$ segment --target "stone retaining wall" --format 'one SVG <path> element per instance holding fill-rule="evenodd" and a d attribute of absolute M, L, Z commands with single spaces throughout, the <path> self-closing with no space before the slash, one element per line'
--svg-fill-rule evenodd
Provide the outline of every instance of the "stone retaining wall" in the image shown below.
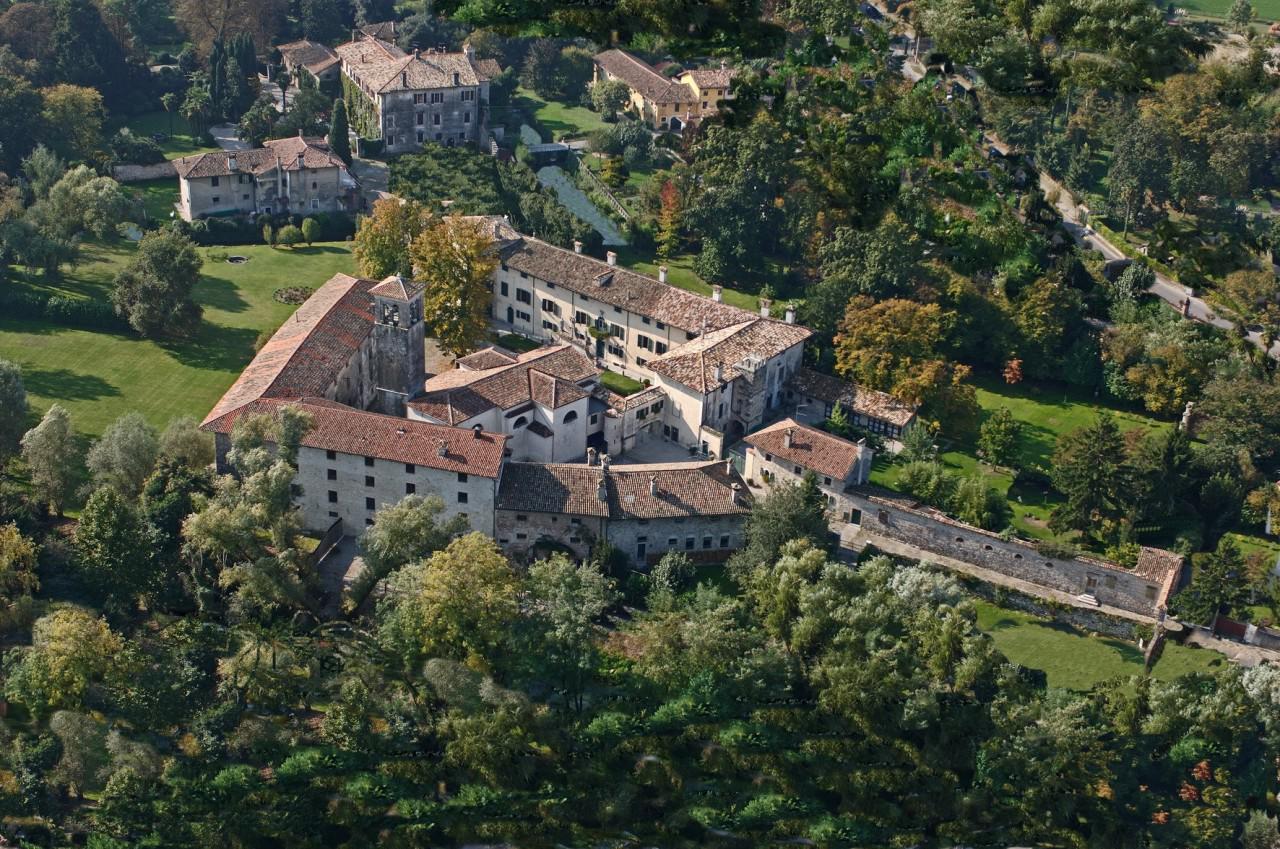
<path fill-rule="evenodd" d="M 165 162 L 148 165 L 117 165 L 112 167 L 112 175 L 118 182 L 135 182 L 167 178 L 177 178 L 177 171 L 172 161 Z"/>

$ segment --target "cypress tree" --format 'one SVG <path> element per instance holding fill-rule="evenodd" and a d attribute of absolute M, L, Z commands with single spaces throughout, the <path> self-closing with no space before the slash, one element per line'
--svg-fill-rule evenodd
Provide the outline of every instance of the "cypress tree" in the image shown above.
<path fill-rule="evenodd" d="M 349 129 L 345 103 L 342 98 L 337 98 L 334 103 L 328 137 L 329 148 L 346 163 L 350 166 L 352 159 L 349 140 Z"/>

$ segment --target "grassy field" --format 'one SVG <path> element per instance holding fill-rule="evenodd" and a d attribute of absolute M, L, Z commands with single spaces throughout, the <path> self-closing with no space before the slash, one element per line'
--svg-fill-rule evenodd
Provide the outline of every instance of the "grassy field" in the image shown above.
<path fill-rule="evenodd" d="M 600 384 L 621 396 L 628 396 L 640 391 L 644 388 L 642 383 L 619 373 L 604 369 L 600 376 Z"/>
<path fill-rule="evenodd" d="M 1194 16 L 1201 16 L 1217 18 L 1225 18 L 1234 0 L 1181 0 L 1176 5 Z M 1261 22 L 1268 22 L 1280 20 L 1280 0 L 1252 0 L 1252 5 L 1255 11 L 1257 20 Z"/>
<path fill-rule="evenodd" d="M 1136 644 L 1115 639 L 1090 635 L 1064 625 L 1000 607 L 984 601 L 977 601 L 978 627 L 991 636 L 997 648 L 1013 662 L 1045 672 L 1050 686 L 1083 691 L 1115 678 L 1142 674 L 1143 665 L 1142 654 Z M 1166 680 L 1194 672 L 1207 672 L 1228 662 L 1213 651 L 1167 644 L 1153 671 L 1153 677 Z"/>
<path fill-rule="evenodd" d="M 159 144 L 167 159 L 173 159 L 193 154 L 218 150 L 217 146 L 206 146 L 193 136 L 192 128 L 180 114 L 175 113 L 171 115 L 162 110 L 140 114 L 130 119 L 125 125 L 135 134 L 149 137 L 157 133 L 165 134 L 169 139 Z"/>
<path fill-rule="evenodd" d="M 125 189 L 141 200 L 148 219 L 162 221 L 170 220 L 174 211 L 174 205 L 179 199 L 178 185 L 176 178 L 162 178 L 162 179 L 134 182 L 125 184 Z"/>
<path fill-rule="evenodd" d="M 296 308 L 273 300 L 274 290 L 286 285 L 319 286 L 335 272 L 354 270 L 348 243 L 319 244 L 291 251 L 260 246 L 200 249 L 206 263 L 194 297 L 204 308 L 204 321 L 193 338 L 170 342 L 144 340 L 132 335 L 73 329 L 45 323 L 0 317 L 0 357 L 19 363 L 36 416 L 56 400 L 68 409 L 78 432 L 94 436 L 125 411 L 138 410 L 157 426 L 184 414 L 201 420 L 252 357 L 259 334 L 276 329 Z M 58 280 L 18 276 L 19 285 L 87 298 L 107 299 L 112 278 L 128 261 L 135 247 L 124 241 L 84 246 L 84 262 Z M 227 252 L 250 257 L 243 266 L 225 263 Z"/>
<path fill-rule="evenodd" d="M 980 376 L 974 379 L 977 399 L 985 418 L 1005 406 L 1023 426 L 1020 448 L 1020 462 L 1023 467 L 1048 467 L 1058 438 L 1090 423 L 1105 406 L 1089 394 L 1071 387 L 1027 382 L 1011 386 L 995 378 Z M 1020 533 L 1037 538 L 1054 538 L 1046 524 L 1057 497 L 1033 486 L 1013 486 L 1013 474 L 979 462 L 975 445 L 971 441 L 948 443 L 944 441 L 940 459 L 952 471 L 965 475 L 982 474 L 989 484 L 1007 496 L 1013 516 L 1013 525 Z M 1121 431 L 1139 429 L 1156 434 L 1173 426 L 1169 423 L 1161 422 L 1127 410 L 1112 409 Z M 903 467 L 878 454 L 872 473 L 872 482 L 894 488 Z"/>
<path fill-rule="evenodd" d="M 545 142 L 557 141 L 565 135 L 576 137 L 584 136 L 592 131 L 609 126 L 599 113 L 582 106 L 574 106 L 542 98 L 529 89 L 518 87 L 512 97 L 512 105 L 532 114 L 542 129 L 550 133 L 553 138 L 544 138 Z"/>
<path fill-rule="evenodd" d="M 692 269 L 693 255 L 684 255 L 673 259 L 665 263 L 668 267 L 668 283 L 691 292 L 710 297 L 712 291 L 711 285 L 702 280 Z M 629 246 L 616 248 L 620 264 L 641 273 L 657 277 L 659 265 L 664 264 L 656 258 L 640 252 Z M 724 302 L 751 311 L 758 311 L 759 303 L 757 295 L 725 287 L 722 295 Z"/>

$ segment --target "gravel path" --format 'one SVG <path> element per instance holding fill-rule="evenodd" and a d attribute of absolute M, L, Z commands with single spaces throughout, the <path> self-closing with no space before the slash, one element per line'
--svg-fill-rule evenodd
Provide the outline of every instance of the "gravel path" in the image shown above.
<path fill-rule="evenodd" d="M 567 173 L 558 166 L 545 166 L 537 171 L 538 178 L 541 183 L 555 191 L 561 203 L 578 217 L 585 221 L 601 234 L 604 244 L 614 246 L 627 244 L 625 238 L 614 223 L 574 183 Z"/>

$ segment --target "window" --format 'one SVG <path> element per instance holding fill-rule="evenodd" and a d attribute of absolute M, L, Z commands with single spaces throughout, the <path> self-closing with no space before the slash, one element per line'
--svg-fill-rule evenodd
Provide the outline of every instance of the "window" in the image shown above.
<path fill-rule="evenodd" d="M 220 184 L 220 177 L 215 176 L 211 178 L 211 187 L 218 187 Z"/>
<path fill-rule="evenodd" d="M 365 487 L 371 487 L 375 486 L 375 478 L 372 476 L 366 475 L 364 481 Z"/>
<path fill-rule="evenodd" d="M 695 545 L 695 538 L 691 536 L 685 538 L 685 546 L 684 546 L 686 550 L 693 550 Z"/>
<path fill-rule="evenodd" d="M 675 537 L 669 537 L 667 541 L 668 547 L 675 547 L 678 543 L 678 539 Z"/>
<path fill-rule="evenodd" d="M 434 137 L 436 141 L 441 141 L 443 137 L 441 133 L 437 132 Z"/>
<path fill-rule="evenodd" d="M 637 336 L 636 343 L 638 347 L 647 350 L 652 350 L 652 341 L 646 335 L 639 334 Z"/>
<path fill-rule="evenodd" d="M 528 514 L 517 514 L 516 519 L 522 522 L 528 521 Z"/>
<path fill-rule="evenodd" d="M 364 465 L 367 467 L 372 467 L 376 464 L 374 458 L 366 456 L 362 459 L 364 459 Z"/>
<path fill-rule="evenodd" d="M 319 200 L 313 198 L 310 202 L 310 206 L 312 210 L 319 210 Z"/>
<path fill-rule="evenodd" d="M 659 401 L 654 403 L 650 406 L 650 411 L 654 413 L 658 412 L 662 409 L 663 405 L 663 401 Z"/>
<path fill-rule="evenodd" d="M 829 477 L 825 477 L 824 475 L 823 481 L 825 485 L 830 486 L 832 483 L 832 479 Z"/>
<path fill-rule="evenodd" d="M 622 311 L 621 307 L 614 305 L 613 309 L 615 313 L 622 313 Z"/>
<path fill-rule="evenodd" d="M 799 475 L 803 474 L 802 466 L 797 465 L 793 465 L 793 470 L 795 474 Z"/>
<path fill-rule="evenodd" d="M 520 271 L 519 274 L 522 279 L 528 279 L 528 275 L 525 271 Z"/>
<path fill-rule="evenodd" d="M 554 331 L 558 329 L 558 325 L 554 322 L 549 320 L 544 319 L 542 322 L 542 328 L 545 330 L 549 330 Z"/>
<path fill-rule="evenodd" d="M 338 513 L 337 511 L 330 510 L 328 513 L 329 518 L 336 518 L 338 517 Z"/>
<path fill-rule="evenodd" d="M 424 125 L 425 121 L 425 113 L 420 111 L 416 115 L 416 124 L 420 126 Z M 419 140 L 421 140 L 421 132 L 419 132 Z"/>
<path fill-rule="evenodd" d="M 457 503 L 464 504 L 468 503 L 468 493 L 460 490 L 457 494 Z"/>
<path fill-rule="evenodd" d="M 413 464 L 405 464 L 404 471 L 408 474 L 412 474 L 416 473 L 416 466 Z"/>
<path fill-rule="evenodd" d="M 641 316 L 641 320 L 643 324 L 647 325 L 651 324 L 651 319 L 647 316 Z"/>
<path fill-rule="evenodd" d="M 635 360 L 636 365 L 640 367 L 646 366 L 647 362 L 644 358 L 638 357 Z"/>
<path fill-rule="evenodd" d="M 656 342 L 654 350 L 655 354 L 659 355 L 663 355 L 667 352 L 668 348 L 667 344 L 662 342 Z"/>
<path fill-rule="evenodd" d="M 461 92 L 461 101 L 474 101 L 476 93 L 474 90 L 465 90 Z"/>
<path fill-rule="evenodd" d="M 421 93 L 415 93 L 413 96 L 415 104 L 419 104 L 423 103 L 425 99 L 425 95 Z"/>
<path fill-rule="evenodd" d="M 771 454 L 767 453 L 766 452 L 765 457 L 765 458 L 767 462 L 771 462 L 773 460 L 773 456 Z"/>
<path fill-rule="evenodd" d="M 467 483 L 469 479 L 468 473 L 460 472 L 457 475 L 457 482 L 462 483 Z"/>
<path fill-rule="evenodd" d="M 594 425 L 598 424 L 599 414 L 592 414 L 589 419 L 589 424 Z"/>
<path fill-rule="evenodd" d="M 432 115 L 432 122 L 434 126 L 441 126 L 441 115 L 437 113 Z"/>
<path fill-rule="evenodd" d="M 564 423 L 569 423 L 578 420 L 578 415 L 577 411 L 570 410 L 565 416 L 563 420 Z"/>
<path fill-rule="evenodd" d="M 500 292 L 503 297 L 509 296 L 509 288 L 507 282 L 503 281 L 500 284 Z"/>
<path fill-rule="evenodd" d="M 527 533 L 518 532 L 516 535 L 516 539 L 519 540 L 527 539 Z"/>
<path fill-rule="evenodd" d="M 374 510 L 376 506 L 374 497 L 366 497 L 365 504 L 366 510 Z"/>
<path fill-rule="evenodd" d="M 527 323 L 531 321 L 531 316 L 528 312 L 520 311 L 516 311 L 516 317 L 521 321 Z"/>
<path fill-rule="evenodd" d="M 444 92 L 432 92 L 430 95 L 430 102 L 434 104 L 443 103 L 444 101 Z"/>
<path fill-rule="evenodd" d="M 326 450 L 326 459 L 331 460 L 336 459 L 336 452 L 332 450 Z"/>
<path fill-rule="evenodd" d="M 365 523 L 366 527 L 371 527 L 374 523 L 373 519 L 369 518 L 365 518 Z"/>
<path fill-rule="evenodd" d="M 557 289 L 555 284 L 551 282 L 547 282 L 547 288 L 551 290 Z"/>
<path fill-rule="evenodd" d="M 211 202 L 215 204 L 220 202 L 220 196 L 214 196 L 211 198 Z"/>
<path fill-rule="evenodd" d="M 712 536 L 703 536 L 702 545 L 703 549 L 708 549 L 712 548 L 713 540 Z"/>
<path fill-rule="evenodd" d="M 417 142 L 423 144 L 425 136 L 423 131 L 419 130 L 416 134 Z"/>
<path fill-rule="evenodd" d="M 242 195 L 242 200 L 249 200 L 251 196 L 247 193 L 243 194 Z"/>
<path fill-rule="evenodd" d="M 607 348 L 608 353 L 613 356 L 621 358 L 624 357 L 624 352 L 622 348 L 616 345 L 609 345 Z"/>
<path fill-rule="evenodd" d="M 550 312 L 558 316 L 561 314 L 560 306 L 555 302 L 549 299 L 544 298 L 541 302 L 542 311 Z"/>
<path fill-rule="evenodd" d="M 584 312 L 580 310 L 575 312 L 574 317 L 574 322 L 578 324 L 590 324 L 590 317 Z"/>
<path fill-rule="evenodd" d="M 719 547 L 723 549 L 724 548 L 728 548 L 730 543 L 730 539 L 729 535 L 721 535 L 719 542 Z"/>
<path fill-rule="evenodd" d="M 532 305 L 532 296 L 530 291 L 517 288 L 516 293 L 517 302 Z"/>
<path fill-rule="evenodd" d="M 467 110 L 464 114 L 464 123 L 471 123 L 471 112 Z"/>
<path fill-rule="evenodd" d="M 386 117 L 386 128 L 393 128 L 396 126 L 395 121 L 395 115 L 390 115 Z"/>
<path fill-rule="evenodd" d="M 327 499 L 329 503 L 337 503 L 338 499 L 338 492 L 330 490 L 327 494 L 328 498 Z"/>
<path fill-rule="evenodd" d="M 519 416 L 513 424 L 513 429 L 517 429 L 526 426 L 528 422 L 527 418 L 524 416 Z"/>
<path fill-rule="evenodd" d="M 615 324 L 610 323 L 609 327 L 611 336 L 624 340 L 626 339 L 626 332 L 625 328 Z"/>
<path fill-rule="evenodd" d="M 337 480 L 337 474 L 336 469 L 331 468 L 327 470 L 327 480 Z"/>

